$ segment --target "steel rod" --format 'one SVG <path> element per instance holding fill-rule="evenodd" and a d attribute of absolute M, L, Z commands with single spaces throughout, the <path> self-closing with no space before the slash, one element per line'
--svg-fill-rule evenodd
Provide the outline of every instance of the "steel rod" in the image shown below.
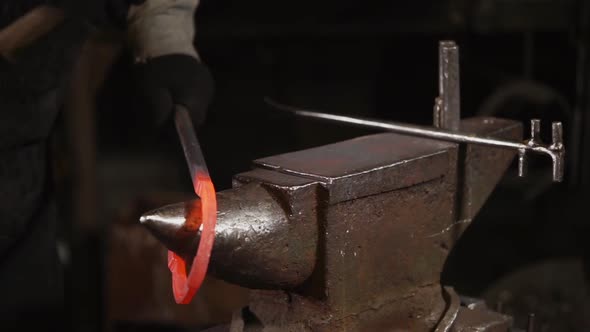
<path fill-rule="evenodd" d="M 535 141 L 529 141 L 529 144 L 521 142 L 515 142 L 494 138 L 477 136 L 476 134 L 465 133 L 430 127 L 408 124 L 341 115 L 327 113 L 302 109 L 279 103 L 266 97 L 266 102 L 271 106 L 277 109 L 290 112 L 298 116 L 313 118 L 322 120 L 339 122 L 368 128 L 381 129 L 402 134 L 414 136 L 441 140 L 458 143 L 476 144 L 501 148 L 514 149 L 518 151 L 521 155 L 526 151 L 531 151 L 537 153 L 545 154 L 551 157 L 553 162 L 553 177 L 554 181 L 561 181 L 563 177 L 563 147 L 561 144 L 558 149 L 553 149 L 547 146 L 540 144 Z"/>
<path fill-rule="evenodd" d="M 441 41 L 439 44 L 439 96 L 435 102 L 435 108 L 434 117 L 435 127 L 455 131 L 459 130 L 460 118 L 460 85 L 459 62 L 459 49 L 455 42 L 451 41 Z"/>

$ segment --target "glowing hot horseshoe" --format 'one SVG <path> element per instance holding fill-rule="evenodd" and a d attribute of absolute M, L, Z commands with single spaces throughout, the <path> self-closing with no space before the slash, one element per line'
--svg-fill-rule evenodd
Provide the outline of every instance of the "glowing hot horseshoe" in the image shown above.
<path fill-rule="evenodd" d="M 217 209 L 217 205 L 214 187 L 208 175 L 199 175 L 198 173 L 195 188 L 196 193 L 201 199 L 201 205 L 202 227 L 201 236 L 196 256 L 194 258 L 190 272 L 187 278 L 186 269 L 186 262 L 172 251 L 168 251 L 168 264 L 169 268 L 172 273 L 173 287 L 173 291 L 176 302 L 180 304 L 188 304 L 201 286 L 206 274 L 214 241 Z"/>
<path fill-rule="evenodd" d="M 175 123 L 177 131 L 180 138 L 191 175 L 195 192 L 201 198 L 201 213 L 202 227 L 199 245 L 188 276 L 186 272 L 186 262 L 172 251 L 168 251 L 168 266 L 172 274 L 172 285 L 175 301 L 179 304 L 188 304 L 201 286 L 206 274 L 214 241 L 217 215 L 217 205 L 215 189 L 210 177 L 188 113 L 184 107 L 176 105 Z"/>

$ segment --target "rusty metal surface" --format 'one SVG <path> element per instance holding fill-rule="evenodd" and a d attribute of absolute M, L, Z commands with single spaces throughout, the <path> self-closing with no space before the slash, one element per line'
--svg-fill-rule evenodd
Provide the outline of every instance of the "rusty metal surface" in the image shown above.
<path fill-rule="evenodd" d="M 422 332 L 430 331 L 445 311 L 445 304 L 441 294 L 440 284 L 417 288 L 408 294 L 402 294 L 388 302 L 365 311 L 354 313 L 343 317 L 335 315 L 327 308 L 323 302 L 296 294 L 278 291 L 251 291 L 249 310 L 250 321 L 258 322 L 260 328 L 252 331 L 295 331 L 299 332 L 366 331 L 393 331 Z M 251 323 L 246 325 L 243 331 L 250 331 L 246 327 L 256 325 Z"/>
<path fill-rule="evenodd" d="M 474 145 L 466 145 L 464 152 L 464 158 L 462 158 L 460 169 L 462 172 L 460 181 L 462 189 L 457 192 L 461 195 L 461 207 L 459 220 L 472 220 L 477 214 L 502 177 L 516 155 L 515 151 L 508 150 L 497 148 L 492 148 Z M 522 139 L 522 125 L 516 121 L 496 118 L 484 117 L 464 119 L 461 123 L 462 130 L 487 136 L 513 140 L 518 140 Z"/>
<path fill-rule="evenodd" d="M 454 222 L 453 191 L 454 178 L 450 176 L 400 190 L 338 204 L 330 208 L 326 214 L 325 239 L 326 247 L 325 256 L 325 289 L 323 295 L 327 297 L 327 303 L 336 311 L 343 315 L 366 310 L 407 293 L 415 288 L 438 283 L 441 270 L 447 254 L 446 248 L 450 246 L 448 234 L 439 234 Z"/>
<path fill-rule="evenodd" d="M 318 190 L 318 182 L 314 180 L 289 175 L 263 169 L 254 169 L 254 170 L 238 174 L 234 177 L 233 186 L 238 187 L 248 183 L 259 183 L 270 192 L 281 205 L 292 223 L 308 223 L 309 220 L 317 221 Z M 314 229 L 317 228 L 317 222 L 314 225 Z"/>
<path fill-rule="evenodd" d="M 217 196 L 219 209 L 215 243 L 211 254 L 210 272 L 227 281 L 251 288 L 286 288 L 293 287 L 303 282 L 311 273 L 314 267 L 317 238 L 317 227 L 314 219 L 307 218 L 301 222 L 292 222 L 288 213 L 270 191 L 253 182 L 231 190 L 219 192 Z M 184 222 L 190 210 L 194 205 L 193 201 L 166 206 L 143 215 L 141 221 L 165 246 L 188 259 L 192 259 L 198 246 L 200 231 L 187 229 Z M 308 239 L 301 242 L 301 238 Z"/>
<path fill-rule="evenodd" d="M 512 319 L 508 316 L 503 315 L 492 311 L 480 308 L 472 309 L 465 307 L 461 307 L 457 318 L 450 331 L 453 332 L 509 332 L 512 325 Z"/>
<path fill-rule="evenodd" d="M 329 203 L 333 204 L 423 183 L 441 176 L 448 171 L 448 156 L 443 152 L 455 144 L 396 134 L 385 133 L 367 136 L 310 149 L 260 159 L 255 161 L 256 166 L 315 180 L 321 183 L 327 188 Z"/>
<path fill-rule="evenodd" d="M 434 327 L 445 307 L 438 284 L 439 276 L 451 240 L 442 231 L 452 225 L 454 218 L 454 192 L 456 185 L 456 145 L 392 134 L 382 134 L 272 158 L 275 178 L 283 172 L 290 174 L 305 173 L 320 171 L 322 176 L 313 178 L 322 183 L 326 197 L 333 197 L 330 193 L 348 187 L 356 187 L 368 180 L 379 179 L 366 188 L 348 193 L 348 200 L 336 199 L 322 201 L 319 212 L 320 242 L 317 267 L 312 278 L 296 292 L 306 297 L 293 309 L 294 294 L 290 294 L 292 303 L 281 306 L 279 292 L 264 296 L 259 292 L 253 293 L 259 297 L 251 299 L 251 307 L 267 326 L 291 326 L 294 331 L 302 331 L 296 327 L 314 325 L 313 331 L 336 331 L 344 329 L 364 331 L 362 327 L 377 324 L 385 326 L 411 327 L 411 331 L 429 331 Z M 437 296 L 419 296 L 421 291 L 432 288 Z M 400 174 L 388 182 L 383 174 Z M 335 161 L 332 169 L 321 161 Z M 320 312 L 328 312 L 329 319 L 322 315 L 315 317 Z M 288 312 L 288 323 L 275 317 L 285 317 Z M 398 181 L 404 176 L 410 178 L 410 182 Z M 413 302 L 412 312 L 407 312 L 409 302 Z M 433 308 L 440 308 L 433 316 Z M 364 151 L 365 158 L 357 156 Z M 301 310 L 305 313 L 297 315 L 297 310 Z"/>

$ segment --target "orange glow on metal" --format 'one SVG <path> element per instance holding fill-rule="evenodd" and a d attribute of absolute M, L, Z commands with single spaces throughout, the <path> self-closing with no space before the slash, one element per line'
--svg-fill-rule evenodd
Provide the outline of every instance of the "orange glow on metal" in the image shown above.
<path fill-rule="evenodd" d="M 179 304 L 186 304 L 190 303 L 192 299 L 201 286 L 206 274 L 214 241 L 216 220 L 217 220 L 217 205 L 215 189 L 209 175 L 205 173 L 197 173 L 194 182 L 195 193 L 201 198 L 201 215 L 202 225 L 201 236 L 197 252 L 193 260 L 190 272 L 187 277 L 186 262 L 172 251 L 168 251 L 168 266 L 172 274 L 172 284 L 175 301 Z M 190 211 L 188 215 L 190 219 L 195 211 Z"/>

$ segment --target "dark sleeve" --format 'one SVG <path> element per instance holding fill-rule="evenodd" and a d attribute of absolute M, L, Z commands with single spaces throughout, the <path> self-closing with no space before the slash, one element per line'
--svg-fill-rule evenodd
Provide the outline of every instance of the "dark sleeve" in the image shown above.
<path fill-rule="evenodd" d="M 69 76 L 81 45 L 86 36 L 87 27 L 78 20 L 68 18 L 48 33 L 26 47 L 18 50 L 18 54 L 10 62 L 0 56 L 0 104 L 4 110 L 0 112 L 0 151 L 22 145 L 45 140 L 50 133 L 59 110 L 63 103 L 63 99 Z M 0 19 L 6 26 L 39 5 L 48 4 L 57 4 L 57 1 L 27 0 L 0 0 L 0 7 L 2 11 Z"/>
<path fill-rule="evenodd" d="M 0 3 L 0 29 L 5 27 L 21 16 L 28 12 L 37 6 L 44 4 L 54 4 L 54 2 L 58 2 L 60 0 L 2 0 Z"/>
<path fill-rule="evenodd" d="M 126 15 L 130 4 L 134 0 L 88 0 L 84 1 L 78 0 L 48 0 L 51 1 L 58 2 L 57 5 L 64 9 L 70 15 L 82 18 L 94 25 L 103 26 L 112 26 L 123 27 L 126 19 Z"/>
<path fill-rule="evenodd" d="M 123 27 L 125 22 L 128 9 L 131 4 L 143 2 L 145 0 L 0 0 L 0 29 L 6 26 L 19 17 L 36 7 L 42 5 L 49 5 L 64 9 L 70 17 L 78 18 L 97 26 L 114 26 Z"/>

